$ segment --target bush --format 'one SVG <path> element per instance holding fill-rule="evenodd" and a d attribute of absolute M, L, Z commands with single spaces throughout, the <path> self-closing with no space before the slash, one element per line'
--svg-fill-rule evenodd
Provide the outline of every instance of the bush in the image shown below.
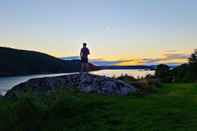
<path fill-rule="evenodd" d="M 118 77 L 118 79 L 123 81 L 136 87 L 138 90 L 140 94 L 145 94 L 149 93 L 153 91 L 161 85 L 161 84 L 160 80 L 155 78 L 154 76 L 148 75 L 144 78 L 140 79 L 135 79 L 134 77 L 130 76 L 126 76 L 128 75 L 124 76 Z"/>
<path fill-rule="evenodd" d="M 117 78 L 117 79 L 121 80 L 127 83 L 130 83 L 134 81 L 137 81 L 137 79 L 132 76 L 124 75 Z"/>
<path fill-rule="evenodd" d="M 161 64 L 157 66 L 155 76 L 163 82 L 171 82 L 172 81 L 172 77 L 170 73 L 170 67 L 169 66 L 164 64 Z"/>
<path fill-rule="evenodd" d="M 132 82 L 132 86 L 133 85 L 138 89 L 140 94 L 145 94 L 150 93 L 154 91 L 156 90 L 154 89 L 157 89 L 160 85 L 161 84 L 159 80 L 157 79 L 142 79 L 144 80 L 135 81 L 137 82 Z"/>

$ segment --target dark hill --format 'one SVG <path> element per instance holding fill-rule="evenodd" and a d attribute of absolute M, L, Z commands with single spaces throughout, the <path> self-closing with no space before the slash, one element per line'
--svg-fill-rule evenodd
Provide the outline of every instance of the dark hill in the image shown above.
<path fill-rule="evenodd" d="M 34 51 L 21 50 L 17 49 L 8 48 L 4 47 L 0 47 L 0 76 L 22 75 L 36 74 L 47 73 L 59 73 L 74 72 L 78 72 L 80 69 L 80 62 L 75 60 L 75 61 L 70 60 L 68 61 L 62 60 L 58 58 L 42 53 Z M 91 64 L 92 69 L 94 68 L 93 64 L 92 66 Z"/>

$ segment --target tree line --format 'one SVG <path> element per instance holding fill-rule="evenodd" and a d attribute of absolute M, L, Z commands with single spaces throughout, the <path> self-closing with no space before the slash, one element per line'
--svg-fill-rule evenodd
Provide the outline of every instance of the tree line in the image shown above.
<path fill-rule="evenodd" d="M 197 82 L 197 50 L 195 50 L 188 59 L 188 62 L 180 65 L 172 69 L 167 65 L 165 64 L 161 64 L 157 66 L 155 76 L 161 80 L 163 82 Z"/>

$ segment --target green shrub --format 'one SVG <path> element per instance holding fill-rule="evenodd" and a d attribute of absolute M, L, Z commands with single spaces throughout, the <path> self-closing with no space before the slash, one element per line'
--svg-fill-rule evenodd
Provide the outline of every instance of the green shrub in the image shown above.
<path fill-rule="evenodd" d="M 158 65 L 156 69 L 155 76 L 158 78 L 163 82 L 171 82 L 172 78 L 171 74 L 170 73 L 170 67 L 169 66 L 164 64 L 159 64 L 161 65 Z"/>
<path fill-rule="evenodd" d="M 125 82 L 130 83 L 134 81 L 137 81 L 137 79 L 131 76 L 125 75 L 118 77 L 117 79 L 121 80 Z"/>

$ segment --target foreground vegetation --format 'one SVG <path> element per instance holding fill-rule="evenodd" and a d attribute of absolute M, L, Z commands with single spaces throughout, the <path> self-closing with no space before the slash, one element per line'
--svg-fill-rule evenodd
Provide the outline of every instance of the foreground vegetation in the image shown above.
<path fill-rule="evenodd" d="M 0 98 L 0 130 L 3 131 L 71 131 L 140 131 L 144 130 L 153 131 L 165 131 L 178 130 L 185 131 L 183 130 L 196 131 L 197 129 L 197 84 L 163 84 L 160 88 L 152 90 L 154 93 L 148 95 L 142 96 L 137 95 L 137 94 L 124 97 L 118 96 L 105 96 L 93 94 L 84 94 L 74 91 L 61 91 L 45 96 L 34 96 L 27 94 L 15 99 L 10 99 Z"/>

